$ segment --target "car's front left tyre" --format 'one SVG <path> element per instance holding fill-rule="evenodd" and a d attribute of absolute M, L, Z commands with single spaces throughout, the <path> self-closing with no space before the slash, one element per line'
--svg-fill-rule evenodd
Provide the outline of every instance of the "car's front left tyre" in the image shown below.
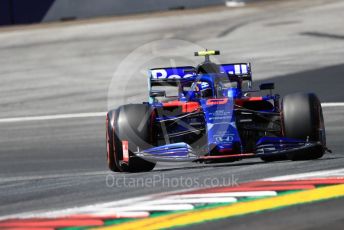
<path fill-rule="evenodd" d="M 122 106 L 117 109 L 108 112 L 106 120 L 106 133 L 107 155 L 107 160 L 109 169 L 115 172 L 137 172 L 150 171 L 155 167 L 155 163 L 147 161 L 141 158 L 134 156 L 134 151 L 141 150 L 151 147 L 152 114 L 153 112 L 148 104 L 130 104 Z M 127 143 L 129 157 L 124 156 L 123 143 Z"/>

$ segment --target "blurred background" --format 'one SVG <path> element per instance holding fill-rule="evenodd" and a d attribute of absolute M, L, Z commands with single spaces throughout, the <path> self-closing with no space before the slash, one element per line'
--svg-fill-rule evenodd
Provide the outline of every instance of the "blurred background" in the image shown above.
<path fill-rule="evenodd" d="M 167 0 L 163 1 L 159 0 L 129 0 L 131 1 L 123 0 L 37 0 L 33 1 L 21 0 L 1 0 L 0 5 L 0 25 L 7 25 L 33 23 L 56 21 L 62 21 L 98 17 L 119 15 L 168 10 L 187 9 L 201 7 L 224 4 L 227 1 L 223 0 Z"/>

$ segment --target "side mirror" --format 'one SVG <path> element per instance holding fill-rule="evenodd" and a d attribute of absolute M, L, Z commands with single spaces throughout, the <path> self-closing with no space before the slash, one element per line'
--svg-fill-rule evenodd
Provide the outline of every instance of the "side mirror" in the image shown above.
<path fill-rule="evenodd" d="M 274 88 L 274 83 L 262 83 L 264 84 L 260 84 L 259 88 L 261 89 L 259 90 L 273 90 Z"/>
<path fill-rule="evenodd" d="M 166 97 L 166 92 L 163 90 L 152 90 L 154 91 L 150 91 L 150 97 L 154 97 L 152 98 L 159 97 Z"/>

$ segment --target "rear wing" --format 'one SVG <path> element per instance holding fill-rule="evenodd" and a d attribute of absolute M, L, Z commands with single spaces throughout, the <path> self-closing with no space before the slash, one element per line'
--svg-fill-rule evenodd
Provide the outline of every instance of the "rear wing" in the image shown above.
<path fill-rule="evenodd" d="M 193 81 L 196 75 L 196 69 L 192 66 L 183 66 L 179 67 L 174 67 L 158 68 L 150 69 L 149 72 L 149 87 L 154 86 L 173 85 L 177 85 L 183 82 Z"/>
<path fill-rule="evenodd" d="M 154 68 L 149 70 L 148 75 L 149 76 L 148 85 L 149 92 L 151 92 L 153 86 L 179 86 L 190 83 L 194 82 L 197 78 L 197 69 L 192 66 L 180 66 L 176 67 Z M 232 78 L 239 79 L 243 81 L 249 81 L 249 87 L 251 87 L 252 76 L 251 65 L 250 63 L 235 63 L 233 64 L 225 64 L 219 65 L 219 72 L 216 74 L 225 74 Z M 157 95 L 162 93 L 160 92 L 158 93 L 154 92 Z"/>
<path fill-rule="evenodd" d="M 230 76 L 238 77 L 239 78 L 244 81 L 252 81 L 252 77 L 251 64 L 249 63 L 235 63 L 233 64 L 224 64 L 220 65 L 220 72 L 228 74 Z"/>

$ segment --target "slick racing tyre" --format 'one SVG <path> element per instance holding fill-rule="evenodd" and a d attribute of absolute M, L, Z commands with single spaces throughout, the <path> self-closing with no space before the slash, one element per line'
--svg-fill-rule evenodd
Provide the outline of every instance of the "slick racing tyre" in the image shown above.
<path fill-rule="evenodd" d="M 134 151 L 146 149 L 152 147 L 150 138 L 151 134 L 151 114 L 153 113 L 148 105 L 144 104 L 130 104 L 119 107 L 118 109 L 109 111 L 107 115 L 106 124 L 107 159 L 110 170 L 117 172 L 137 172 L 150 171 L 155 167 L 155 163 L 149 162 L 133 155 Z M 126 151 L 130 155 L 126 157 Z M 127 150 L 122 151 L 124 146 Z"/>
<path fill-rule="evenodd" d="M 282 122 L 283 130 L 285 137 L 311 141 L 320 143 L 322 147 L 313 148 L 300 152 L 288 154 L 288 158 L 292 160 L 308 160 L 317 159 L 322 157 L 325 151 L 326 141 L 324 122 L 322 111 L 321 104 L 319 100 L 315 94 L 311 93 L 296 93 L 285 96 L 282 101 Z"/>

